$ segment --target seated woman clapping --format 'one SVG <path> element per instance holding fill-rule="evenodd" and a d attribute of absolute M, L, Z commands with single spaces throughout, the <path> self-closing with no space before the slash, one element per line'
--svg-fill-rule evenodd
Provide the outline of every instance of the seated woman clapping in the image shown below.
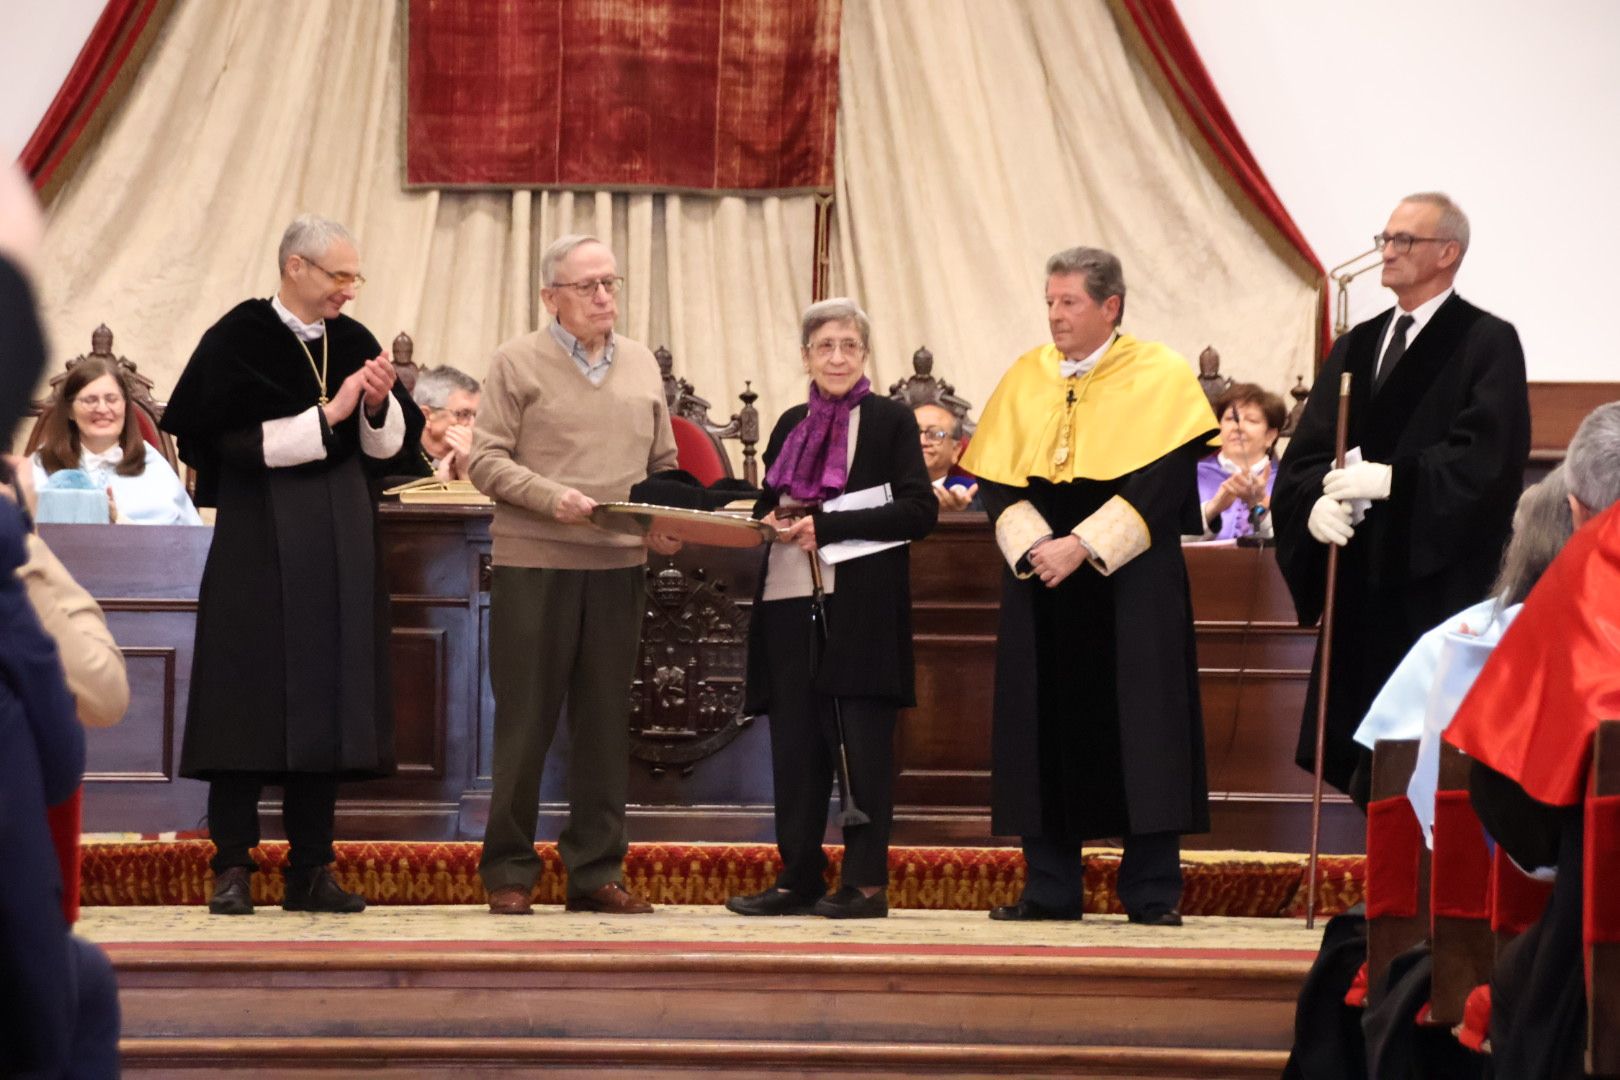
<path fill-rule="evenodd" d="M 1197 476 L 1204 528 L 1203 535 L 1185 536 L 1184 540 L 1216 540 L 1251 535 L 1270 537 L 1273 531 L 1269 516 L 1270 495 L 1275 476 L 1271 452 L 1287 414 L 1280 398 L 1252 383 L 1237 383 L 1228 388 L 1213 405 L 1220 422 L 1220 450 L 1199 462 Z"/>
<path fill-rule="evenodd" d="M 162 455 L 150 452 L 129 402 L 129 383 L 114 362 L 89 356 L 74 366 L 56 390 L 52 407 L 42 422 L 41 447 L 33 457 L 34 480 L 39 496 L 39 520 L 45 522 L 103 522 L 166 525 L 196 525 L 203 524 L 179 477 Z M 97 493 L 97 499 L 79 493 Z"/>

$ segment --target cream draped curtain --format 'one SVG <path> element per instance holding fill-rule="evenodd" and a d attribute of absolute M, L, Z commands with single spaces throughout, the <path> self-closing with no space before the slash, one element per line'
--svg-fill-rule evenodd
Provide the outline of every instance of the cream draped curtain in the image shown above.
<path fill-rule="evenodd" d="M 538 296 L 538 253 L 565 232 L 590 232 L 612 243 L 629 284 L 621 298 L 620 332 L 674 352 L 676 372 L 690 379 L 722 419 L 733 411 L 746 378 L 771 402 L 803 399 L 796 345 L 798 317 L 811 292 L 814 197 L 753 198 L 553 191 L 402 191 L 403 6 L 390 0 L 218 0 L 178 5 L 115 123 L 50 208 L 41 291 L 58 370 L 63 359 L 87 350 L 91 330 L 103 321 L 115 331 L 115 350 L 135 361 L 165 397 L 203 331 L 235 303 L 276 289 L 275 248 L 285 224 L 300 212 L 322 213 L 347 224 L 359 239 L 368 285 L 348 310 L 387 346 L 401 329 L 412 334 L 418 364 L 449 363 L 481 378 L 496 345 L 546 321 Z"/>
<path fill-rule="evenodd" d="M 835 263 L 845 288 L 862 299 L 874 322 L 875 363 L 887 380 L 910 373 L 910 354 L 923 343 L 935 354 L 935 370 L 979 407 L 1015 356 L 1048 340 L 1043 299 L 1045 258 L 1060 249 L 1082 244 L 1107 248 L 1122 258 L 1127 285 L 1124 331 L 1168 343 L 1192 361 L 1210 343 L 1223 355 L 1223 372 L 1281 393 L 1313 368 L 1317 300 L 1312 273 L 1224 187 L 1219 168 L 1190 137 L 1104 0 L 845 0 L 843 27 Z"/>
<path fill-rule="evenodd" d="M 343 220 L 358 236 L 369 285 L 350 309 L 386 346 L 402 328 L 414 336 L 418 364 L 450 363 L 480 378 L 494 347 L 545 321 L 537 296 L 537 253 L 563 232 L 589 231 L 611 242 L 630 284 L 621 299 L 621 333 L 674 352 L 677 369 L 726 417 L 746 379 L 760 392 L 764 424 L 805 395 L 796 328 L 811 291 L 815 199 L 533 191 L 402 191 L 403 6 L 391 0 L 214 0 L 177 5 L 118 117 L 51 206 L 40 286 L 57 369 L 102 321 L 165 397 L 203 330 L 238 301 L 275 290 L 274 248 L 288 219 L 308 210 Z M 832 289 L 858 299 L 874 318 L 873 382 L 880 391 L 908 372 L 911 351 L 927 343 L 940 373 L 979 406 L 1014 355 L 1044 340 L 1041 263 L 1053 250 L 1082 242 L 1110 247 L 1123 257 L 1130 290 L 1125 328 L 1195 355 L 1208 342 L 1221 348 L 1227 371 L 1281 390 L 1311 363 L 1315 296 L 1304 269 L 1239 207 L 1182 128 L 1102 0 L 844 0 Z"/>

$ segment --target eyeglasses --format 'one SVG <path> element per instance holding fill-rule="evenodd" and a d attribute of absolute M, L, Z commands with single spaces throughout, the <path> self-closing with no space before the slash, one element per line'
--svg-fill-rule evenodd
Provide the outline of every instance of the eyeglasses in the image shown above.
<path fill-rule="evenodd" d="M 104 405 L 110 409 L 115 409 L 123 405 L 125 400 L 122 394 L 114 393 L 109 393 L 100 396 L 90 395 L 79 395 L 73 399 L 74 404 L 92 410 Z"/>
<path fill-rule="evenodd" d="M 444 408 L 438 408 L 430 407 L 430 411 L 436 414 L 448 413 L 457 424 L 466 425 L 472 425 L 476 419 L 476 411 L 472 409 L 463 409 L 451 410 Z"/>
<path fill-rule="evenodd" d="M 306 263 L 314 267 L 329 278 L 340 288 L 351 288 L 358 290 L 366 284 L 366 278 L 362 275 L 357 273 L 339 272 L 332 272 L 308 257 L 302 257 Z"/>
<path fill-rule="evenodd" d="M 946 429 L 937 427 L 920 429 L 920 434 L 923 440 L 932 443 L 938 443 L 952 437 L 952 432 Z"/>
<path fill-rule="evenodd" d="M 624 278 L 619 276 L 610 276 L 601 278 L 576 282 L 554 282 L 548 287 L 556 289 L 566 288 L 571 289 L 579 296 L 584 299 L 592 299 L 599 288 L 606 290 L 609 295 L 615 295 L 621 290 L 624 284 Z"/>
<path fill-rule="evenodd" d="M 1444 243 L 1452 242 L 1454 238 L 1446 237 L 1418 237 L 1405 233 L 1390 234 L 1381 232 L 1373 236 L 1375 246 L 1381 250 L 1387 245 L 1392 246 L 1396 254 L 1406 254 L 1410 252 L 1414 244 L 1432 242 Z"/>
<path fill-rule="evenodd" d="M 807 350 L 817 357 L 823 359 L 827 359 L 840 352 L 857 358 L 865 354 L 866 346 L 856 339 L 843 339 L 839 340 L 825 339 L 807 346 Z"/>

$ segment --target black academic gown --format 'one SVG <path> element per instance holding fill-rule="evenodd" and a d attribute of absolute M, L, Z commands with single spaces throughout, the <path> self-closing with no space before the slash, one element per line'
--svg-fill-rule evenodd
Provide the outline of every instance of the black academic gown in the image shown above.
<path fill-rule="evenodd" d="M 1323 611 L 1327 546 L 1310 537 L 1306 521 L 1333 463 L 1339 375 L 1346 370 L 1353 374 L 1346 446 L 1361 447 L 1363 459 L 1393 466 L 1390 498 L 1373 503 L 1339 560 L 1324 776 L 1335 787 L 1347 792 L 1364 753 L 1351 738 L 1375 695 L 1419 636 L 1449 615 L 1487 596 L 1508 537 L 1529 451 L 1529 415 L 1523 354 L 1513 326 L 1454 295 L 1444 302 L 1412 343 L 1376 397 L 1371 392 L 1378 344 L 1394 310 L 1356 326 L 1335 343 L 1280 465 L 1271 504 L 1280 565 L 1302 626 L 1315 625 Z M 1319 651 L 1307 693 L 1296 759 L 1305 770 L 1314 767 Z"/>
<path fill-rule="evenodd" d="M 1194 833 L 1209 829 L 1207 776 L 1189 587 L 1179 536 L 1200 530 L 1195 464 L 1208 447 L 1203 436 L 1118 479 L 1055 484 L 1035 479 L 1022 488 L 980 480 L 980 492 L 992 521 L 1018 500 L 1028 499 L 1060 537 L 1118 493 L 1140 513 L 1149 526 L 1151 547 L 1107 577 L 1085 563 L 1053 590 L 1036 578 L 1019 580 L 1005 565 L 996 658 L 992 744 L 992 829 L 997 835 L 1043 836 L 1070 841 L 1155 832 Z"/>
<path fill-rule="evenodd" d="M 317 404 L 317 381 L 303 350 L 266 300 L 247 300 L 206 331 L 167 405 L 162 427 L 178 436 L 180 457 L 197 470 L 196 503 L 219 508 L 200 592 L 195 651 L 180 772 L 202 780 L 226 773 L 323 773 L 359 778 L 387 775 L 394 769 L 393 721 L 387 642 L 390 623 L 368 466 L 360 444 L 361 409 L 330 429 L 323 427 L 325 459 L 291 467 L 265 466 L 261 423 L 300 414 Z M 357 321 L 341 316 L 326 321 L 329 344 L 328 393 L 382 349 Z M 404 411 L 407 443 L 419 437 L 422 415 L 397 384 L 391 407 Z M 308 344 L 318 364 L 323 351 L 320 340 Z"/>

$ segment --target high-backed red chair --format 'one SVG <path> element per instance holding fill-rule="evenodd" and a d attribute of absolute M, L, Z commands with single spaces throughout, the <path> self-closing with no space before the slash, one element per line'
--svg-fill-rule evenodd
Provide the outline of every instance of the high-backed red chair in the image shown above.
<path fill-rule="evenodd" d="M 707 485 L 736 475 L 721 439 L 736 438 L 742 445 L 744 479 L 751 486 L 758 486 L 757 444 L 759 437 L 758 411 L 754 404 L 758 397 L 748 381 L 739 397 L 744 406 L 724 424 L 714 422 L 709 416 L 710 402 L 696 394 L 690 381 L 673 374 L 673 356 L 666 347 L 661 346 L 653 351 L 661 372 L 667 404 L 677 445 L 679 467 Z"/>

